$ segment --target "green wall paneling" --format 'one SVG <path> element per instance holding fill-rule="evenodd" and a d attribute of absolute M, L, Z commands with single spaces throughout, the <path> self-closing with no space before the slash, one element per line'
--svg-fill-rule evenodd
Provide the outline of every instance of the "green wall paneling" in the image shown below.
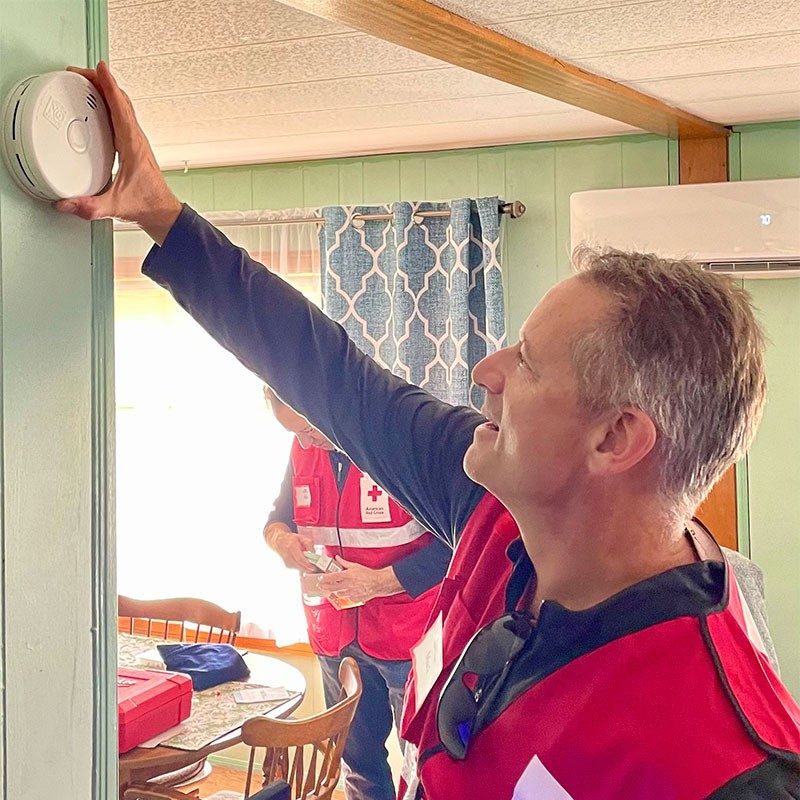
<path fill-rule="evenodd" d="M 416 198 L 401 198 L 399 162 L 395 157 L 364 160 L 362 164 L 362 179 L 363 203 L 367 205 L 374 205 L 394 202 L 403 199 L 418 199 Z"/>
<path fill-rule="evenodd" d="M 342 163 L 339 168 L 339 190 L 338 199 L 341 204 L 346 205 L 359 205 L 364 203 L 364 167 L 361 161 L 355 160 L 349 160 Z"/>
<path fill-rule="evenodd" d="M 338 204 L 339 178 L 339 166 L 331 161 L 305 164 L 302 169 L 303 183 L 303 205 L 307 207 L 314 207 L 331 204 L 331 198 L 335 198 Z"/>
<path fill-rule="evenodd" d="M 749 180 L 792 177 L 800 176 L 800 121 L 750 126 L 737 129 L 740 133 L 740 144 L 741 180 Z"/>
<path fill-rule="evenodd" d="M 507 299 L 508 335 L 510 341 L 516 341 L 520 328 L 533 307 L 556 281 L 557 275 L 555 259 L 557 236 L 555 196 L 555 148 L 550 146 L 532 145 L 525 148 L 510 148 L 505 152 L 506 174 L 506 195 L 509 200 L 520 200 L 526 204 L 526 214 L 518 220 L 506 220 L 505 225 L 506 236 L 503 246 L 504 264 L 503 268 Z"/>
<path fill-rule="evenodd" d="M 764 570 L 770 623 L 782 667 L 783 677 L 796 696 L 800 696 L 800 523 L 800 279 L 747 281 L 747 286 L 760 313 L 769 341 L 766 358 L 766 366 L 769 384 L 767 404 L 763 420 L 748 458 L 751 558 Z"/>
<path fill-rule="evenodd" d="M 240 168 L 229 172 L 219 172 L 213 176 L 213 193 L 214 211 L 240 210 L 252 209 L 253 205 L 252 170 L 248 168 Z"/>
<path fill-rule="evenodd" d="M 426 158 L 426 196 L 421 199 L 436 200 L 443 200 L 461 197 L 473 196 L 477 194 L 478 180 L 477 152 L 473 151 L 455 151 L 450 153 L 430 155 Z"/>
<path fill-rule="evenodd" d="M 400 171 L 401 193 L 404 199 L 426 198 L 426 163 L 424 158 L 417 158 L 407 157 L 400 159 Z"/>
<path fill-rule="evenodd" d="M 302 165 L 266 165 L 253 168 L 252 188 L 254 208 L 260 210 L 276 210 L 284 208 L 295 208 L 304 207 Z M 229 210 L 250 210 L 246 209 L 227 209 Z"/>

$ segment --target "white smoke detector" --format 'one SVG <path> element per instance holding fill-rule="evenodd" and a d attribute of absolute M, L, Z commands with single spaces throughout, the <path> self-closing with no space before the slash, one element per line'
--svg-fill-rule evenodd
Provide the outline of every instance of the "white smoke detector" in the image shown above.
<path fill-rule="evenodd" d="M 108 111 L 100 94 L 90 82 L 81 75 L 65 71 L 56 71 L 28 78 L 18 83 L 7 96 L 2 111 L 2 148 L 7 167 L 20 187 L 35 198 L 50 201 L 99 193 L 110 181 L 115 152 Z"/>

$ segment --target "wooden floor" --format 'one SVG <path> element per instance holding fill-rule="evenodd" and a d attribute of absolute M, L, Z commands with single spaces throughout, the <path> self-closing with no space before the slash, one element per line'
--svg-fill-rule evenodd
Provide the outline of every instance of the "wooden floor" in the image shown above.
<path fill-rule="evenodd" d="M 243 792 L 246 772 L 214 764 L 211 775 L 202 781 L 185 787 L 181 787 L 180 791 L 186 792 L 199 787 L 201 800 L 205 800 L 216 792 L 223 790 Z M 336 791 L 333 796 L 333 800 L 345 800 L 344 792 Z"/>

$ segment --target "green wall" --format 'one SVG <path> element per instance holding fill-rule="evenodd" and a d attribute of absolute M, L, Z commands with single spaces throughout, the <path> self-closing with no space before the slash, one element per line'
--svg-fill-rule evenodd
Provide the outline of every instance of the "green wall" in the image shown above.
<path fill-rule="evenodd" d="M 115 798 L 114 778 L 98 760 L 101 706 L 114 700 L 113 667 L 107 681 L 98 665 L 107 641 L 101 602 L 105 587 L 95 566 L 100 553 L 98 511 L 106 506 L 98 496 L 100 453 L 106 446 L 105 431 L 96 426 L 98 399 L 107 390 L 95 367 L 99 325 L 111 296 L 94 305 L 93 238 L 89 224 L 62 215 L 22 193 L 0 166 L 0 476 L 0 621 L 2 650 L 0 664 L 0 797 L 16 800 Z M 100 0 L 0 0 L 0 91 L 3 97 L 15 82 L 30 75 L 87 61 L 87 48 L 98 53 L 94 39 L 102 13 Z M 111 275 L 110 227 L 106 225 L 105 249 L 97 238 L 95 267 Z M 100 697 L 102 686 L 113 690 Z"/>
<path fill-rule="evenodd" d="M 180 197 L 202 211 L 273 209 L 343 203 L 382 203 L 400 199 L 447 199 L 459 196 L 495 195 L 523 201 L 529 209 L 523 218 L 506 223 L 503 260 L 510 334 L 512 340 L 531 308 L 553 283 L 569 274 L 569 195 L 579 190 L 677 183 L 676 144 L 650 135 L 603 139 L 531 144 L 458 151 L 214 169 L 169 173 L 169 181 Z M 800 279 L 748 283 L 769 335 L 768 369 L 771 393 L 763 424 L 748 462 L 745 498 L 749 495 L 751 556 L 765 571 L 771 624 L 781 660 L 784 677 L 796 697 L 800 695 L 800 520 Z M 800 175 L 800 121 L 738 128 L 730 139 L 731 178 L 746 180 Z"/>
<path fill-rule="evenodd" d="M 790 279 L 746 282 L 769 337 L 767 354 L 768 398 L 763 421 L 748 459 L 748 476 L 751 556 L 765 571 L 771 628 L 778 648 L 784 679 L 796 697 L 800 697 L 800 279 Z M 731 143 L 732 164 L 739 171 L 731 176 L 751 180 L 800 176 L 800 125 L 800 121 L 774 125 L 752 126 L 742 129 Z"/>

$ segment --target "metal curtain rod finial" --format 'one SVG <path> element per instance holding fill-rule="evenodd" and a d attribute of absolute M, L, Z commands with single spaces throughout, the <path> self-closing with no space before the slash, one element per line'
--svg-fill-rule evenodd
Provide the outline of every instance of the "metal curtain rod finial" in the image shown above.
<path fill-rule="evenodd" d="M 508 214 L 511 219 L 516 219 L 522 217 L 526 212 L 526 206 L 520 200 L 505 202 L 500 204 L 500 214 Z"/>

